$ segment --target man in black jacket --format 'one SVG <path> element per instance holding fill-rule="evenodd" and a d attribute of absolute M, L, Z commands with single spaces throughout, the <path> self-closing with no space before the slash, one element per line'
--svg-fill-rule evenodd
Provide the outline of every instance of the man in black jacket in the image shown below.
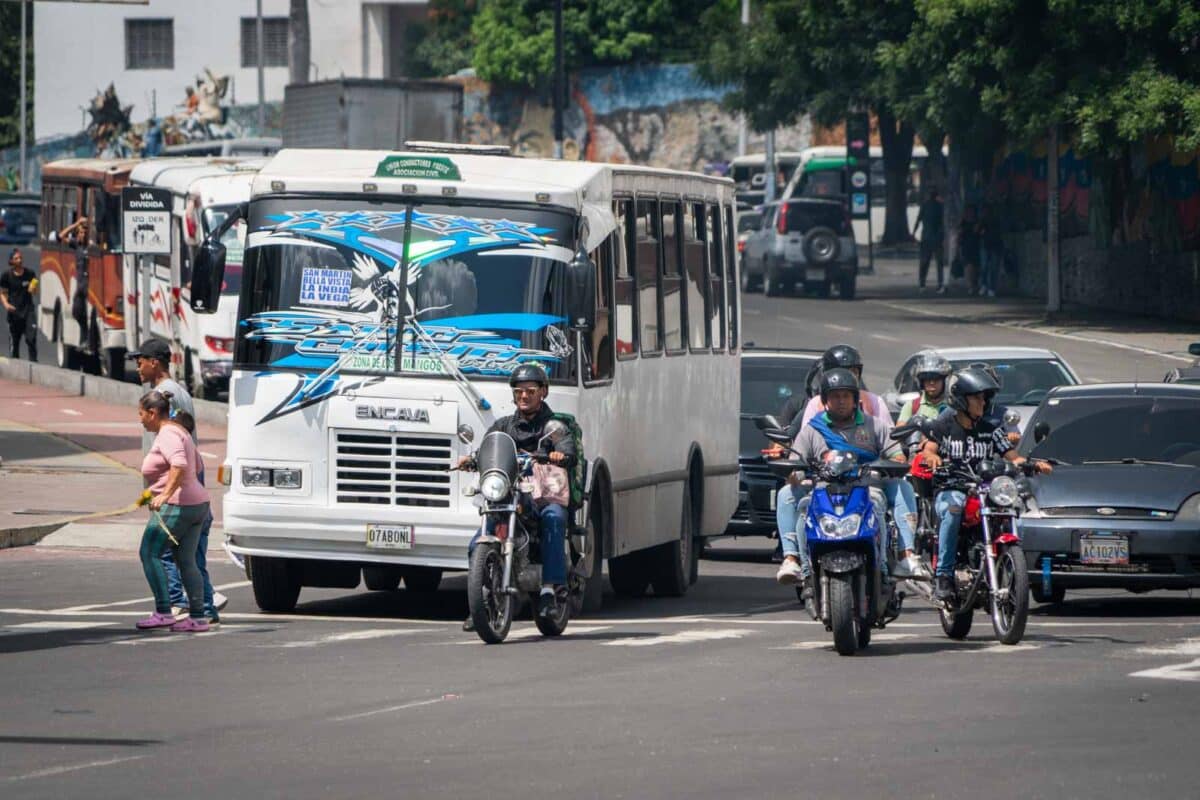
<path fill-rule="evenodd" d="M 575 443 L 569 435 L 556 442 L 542 442 L 546 425 L 553 417 L 553 412 L 545 402 L 549 389 L 549 377 L 541 365 L 525 364 L 514 370 L 509 379 L 516 411 L 513 415 L 497 419 L 487 433 L 498 431 L 511 435 L 519 451 L 528 453 L 547 452 L 549 462 L 570 472 L 576 462 Z M 539 509 L 543 581 L 538 604 L 538 615 L 551 616 L 556 612 L 555 586 L 566 584 L 566 569 L 565 540 L 568 518 L 567 507 L 549 502 Z M 459 462 L 459 468 L 470 466 L 474 456 L 464 456 Z M 482 532 L 482 528 L 469 545 L 469 554 Z M 472 622 L 469 616 L 464 624 L 464 630 L 472 630 Z"/>

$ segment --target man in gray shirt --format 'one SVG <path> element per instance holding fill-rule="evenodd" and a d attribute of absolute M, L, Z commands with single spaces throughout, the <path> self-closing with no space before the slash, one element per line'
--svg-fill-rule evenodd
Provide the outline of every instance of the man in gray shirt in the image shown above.
<path fill-rule="evenodd" d="M 192 398 L 185 388 L 170 377 L 171 350 L 168 344 L 160 339 L 147 339 L 139 350 L 129 354 L 136 359 L 138 376 L 150 389 L 169 395 L 168 400 L 172 416 L 179 412 L 185 412 L 194 419 L 195 413 Z M 203 524 L 195 560 L 203 576 L 205 600 L 205 612 L 210 624 L 219 624 L 219 611 L 227 602 L 227 597 L 213 590 L 207 569 L 206 556 L 209 534 L 213 520 L 211 513 Z M 169 549 L 163 552 L 162 561 L 167 574 L 170 596 L 173 607 L 187 609 L 187 605 L 179 575 L 172 553 Z M 144 457 L 152 445 L 156 435 L 143 431 L 142 451 Z M 199 443 L 194 429 L 191 434 L 194 442 Z M 204 473 L 198 475 L 200 482 L 204 484 Z"/>

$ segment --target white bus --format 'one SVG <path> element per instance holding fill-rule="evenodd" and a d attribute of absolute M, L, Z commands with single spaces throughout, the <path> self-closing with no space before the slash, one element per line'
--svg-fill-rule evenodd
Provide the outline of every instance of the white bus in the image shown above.
<path fill-rule="evenodd" d="M 265 159 L 238 160 L 193 158 L 161 158 L 141 162 L 130 172 L 130 185 L 164 188 L 172 192 L 171 255 L 123 255 L 123 277 L 129 302 L 124 319 L 128 348 L 133 351 L 148 337 L 160 337 L 170 343 L 177 375 L 195 396 L 213 398 L 226 389 L 231 373 L 237 295 L 240 287 L 244 226 L 232 226 L 222 238 L 227 254 L 222 294 L 228 297 L 216 314 L 195 314 L 190 305 L 191 268 L 196 248 L 238 205 L 249 201 L 252 177 L 265 163 Z"/>
<path fill-rule="evenodd" d="M 740 308 L 733 248 L 733 185 L 727 179 L 629 166 L 482 155 L 466 146 L 411 146 L 406 152 L 283 150 L 253 180 L 230 400 L 224 517 L 227 551 L 246 562 L 258 605 L 267 610 L 291 610 L 302 586 L 355 588 L 363 575 L 369 588 L 431 590 L 446 571 L 467 569 L 467 543 L 480 523 L 470 474 L 450 470 L 498 417 L 514 411 L 506 376 L 520 363 L 541 362 L 553 378 L 548 404 L 579 419 L 589 468 L 587 501 L 574 518 L 594 557 L 586 604 L 599 605 L 603 558 L 616 592 L 681 595 L 695 578 L 701 536 L 722 533 L 737 503 Z M 198 310 L 211 311 L 220 274 L 220 248 L 209 239 L 197 260 L 192 299 Z"/>

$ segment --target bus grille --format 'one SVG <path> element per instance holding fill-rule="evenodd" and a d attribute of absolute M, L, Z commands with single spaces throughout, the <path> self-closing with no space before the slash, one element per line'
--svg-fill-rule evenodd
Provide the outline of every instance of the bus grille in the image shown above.
<path fill-rule="evenodd" d="M 451 495 L 451 477 L 452 439 L 443 437 L 364 431 L 340 431 L 335 434 L 334 490 L 337 503 L 387 505 L 415 507 L 449 508 Z"/>

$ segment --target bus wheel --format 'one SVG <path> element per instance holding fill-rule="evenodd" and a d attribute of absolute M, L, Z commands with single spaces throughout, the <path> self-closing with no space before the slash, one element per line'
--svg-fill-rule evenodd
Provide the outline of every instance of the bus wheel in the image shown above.
<path fill-rule="evenodd" d="M 420 567 L 407 567 L 402 570 L 405 586 L 409 591 L 426 593 L 437 591 L 442 578 L 442 570 L 436 568 Z"/>
<path fill-rule="evenodd" d="M 54 313 L 53 330 L 53 339 L 55 347 L 56 363 L 58 367 L 70 370 L 76 370 L 79 366 L 78 352 L 76 348 L 66 344 L 62 320 L 61 311 L 57 308 Z"/>
<path fill-rule="evenodd" d="M 398 568 L 385 565 L 364 565 L 362 569 L 363 579 L 367 589 L 371 591 L 394 591 L 398 589 L 402 578 L 402 573 Z"/>
<path fill-rule="evenodd" d="M 654 550 L 642 550 L 618 557 L 612 557 L 608 558 L 609 578 L 614 592 L 621 596 L 635 598 L 644 596 L 650 583 L 649 556 L 654 554 Z"/>
<path fill-rule="evenodd" d="M 676 541 L 661 545 L 653 550 L 656 562 L 654 572 L 651 579 L 656 594 L 664 596 L 683 596 L 689 587 L 692 568 L 692 554 L 695 548 L 693 511 L 690 483 L 685 483 L 679 532 Z"/>
<path fill-rule="evenodd" d="M 601 610 L 602 606 L 603 586 L 603 555 L 602 551 L 603 531 L 602 518 L 599 511 L 593 511 L 588 522 L 589 530 L 588 541 L 592 550 L 587 554 L 587 558 L 591 559 L 591 568 L 590 575 L 585 584 L 582 600 L 582 610 L 586 612 L 593 612 Z"/>
<path fill-rule="evenodd" d="M 101 368 L 101 372 L 104 376 L 117 381 L 125 381 L 125 374 L 126 352 L 124 348 L 109 348 L 102 353 L 100 364 Z"/>
<path fill-rule="evenodd" d="M 246 559 L 256 603 L 265 612 L 288 613 L 294 610 L 301 587 L 299 570 L 287 559 L 259 556 L 247 556 Z"/>

